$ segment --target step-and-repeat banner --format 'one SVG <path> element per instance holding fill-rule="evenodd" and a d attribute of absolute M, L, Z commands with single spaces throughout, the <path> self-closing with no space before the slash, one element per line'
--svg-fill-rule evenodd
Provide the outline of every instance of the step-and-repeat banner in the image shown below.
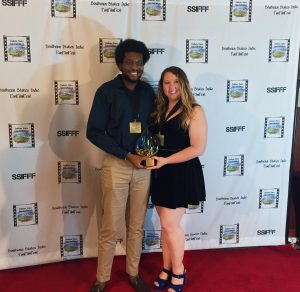
<path fill-rule="evenodd" d="M 150 61 L 146 64 L 144 77 L 156 89 L 162 69 L 171 65 L 179 66 L 187 73 L 195 96 L 206 112 L 209 128 L 208 142 L 205 154 L 201 157 L 207 189 L 207 200 L 197 208 L 187 210 L 183 220 L 186 237 L 186 249 L 226 248 L 285 244 L 288 187 L 294 124 L 300 31 L 300 0 L 205 0 L 201 1 L 157 0 L 90 1 L 86 0 L 2 0 L 0 4 L 0 36 L 0 101 L 0 269 L 97 256 L 97 222 L 101 220 L 99 179 L 104 153 L 88 142 L 85 136 L 86 123 L 96 88 L 119 73 L 114 61 L 114 51 L 117 44 L 128 37 L 145 41 L 151 55 Z M 161 233 L 157 213 L 149 201 L 144 233 L 143 252 L 161 251 L 160 239 Z M 124 228 L 121 229 L 117 242 L 116 254 L 124 254 Z"/>

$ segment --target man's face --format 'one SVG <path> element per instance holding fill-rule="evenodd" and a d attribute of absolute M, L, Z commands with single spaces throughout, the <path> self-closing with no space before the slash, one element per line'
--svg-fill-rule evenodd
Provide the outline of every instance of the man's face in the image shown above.
<path fill-rule="evenodd" d="M 126 52 L 124 58 L 123 63 L 119 64 L 119 68 L 123 75 L 123 78 L 128 82 L 133 83 L 137 83 L 138 81 L 141 77 L 144 71 L 143 56 L 141 53 L 133 52 Z"/>

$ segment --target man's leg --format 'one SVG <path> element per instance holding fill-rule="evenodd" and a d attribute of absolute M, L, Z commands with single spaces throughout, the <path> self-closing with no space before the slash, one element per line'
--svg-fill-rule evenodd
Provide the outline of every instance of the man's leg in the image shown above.
<path fill-rule="evenodd" d="M 126 225 L 127 229 L 126 248 L 126 271 L 129 275 L 134 276 L 138 275 L 140 257 L 142 248 L 142 244 L 144 223 L 147 206 L 149 198 L 150 172 L 149 170 L 141 169 L 134 169 L 132 179 L 130 184 L 129 197 L 127 205 L 126 214 Z"/>
<path fill-rule="evenodd" d="M 110 278 L 113 259 L 115 254 L 116 238 L 120 229 L 124 223 L 129 187 L 129 181 L 132 171 L 130 165 L 124 161 L 109 155 L 104 159 L 101 177 L 101 183 L 103 195 L 102 199 L 103 217 L 102 215 L 101 225 L 98 238 L 98 255 L 97 278 L 98 282 L 107 282 Z"/>

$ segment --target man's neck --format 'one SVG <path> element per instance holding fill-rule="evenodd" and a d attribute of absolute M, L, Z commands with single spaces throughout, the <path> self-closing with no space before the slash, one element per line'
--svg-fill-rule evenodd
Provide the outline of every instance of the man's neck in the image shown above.
<path fill-rule="evenodd" d="M 135 90 L 135 89 L 137 85 L 138 81 L 136 82 L 131 82 L 127 80 L 122 76 L 123 84 L 124 82 L 125 87 L 131 91 Z"/>

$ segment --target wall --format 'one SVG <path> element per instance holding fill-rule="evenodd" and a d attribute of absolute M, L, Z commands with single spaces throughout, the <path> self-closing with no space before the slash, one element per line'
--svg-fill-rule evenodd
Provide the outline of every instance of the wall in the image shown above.
<path fill-rule="evenodd" d="M 223 248 L 284 244 L 285 238 L 289 176 L 293 135 L 299 41 L 299 0 L 275 1 L 228 0 L 202 1 L 170 1 L 156 0 L 134 1 L 25 0 L 21 1 L 1 1 L 0 6 L 0 40 L 1 62 L 0 96 L 1 100 L 0 117 L 0 269 L 87 257 L 96 257 L 97 222 L 100 218 L 100 193 L 99 178 L 104 153 L 89 143 L 85 137 L 85 127 L 95 91 L 99 85 L 118 74 L 113 58 L 115 46 L 123 39 L 131 37 L 145 41 L 151 54 L 150 62 L 146 65 L 144 78 L 156 89 L 161 72 L 166 66 L 175 65 L 182 67 L 188 75 L 195 96 L 206 112 L 209 126 L 209 134 L 206 152 L 200 157 L 206 181 L 207 199 L 199 208 L 187 210 L 183 220 L 186 236 L 186 249 Z M 150 200 L 145 224 L 143 252 L 160 252 L 160 227 L 155 209 Z M 124 253 L 124 233 L 120 232 L 117 244 L 117 254 Z"/>

